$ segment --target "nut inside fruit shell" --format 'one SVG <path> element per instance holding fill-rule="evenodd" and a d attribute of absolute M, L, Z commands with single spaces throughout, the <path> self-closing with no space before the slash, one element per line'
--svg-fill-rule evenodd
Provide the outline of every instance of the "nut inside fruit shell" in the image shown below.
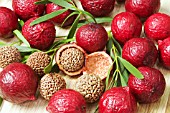
<path fill-rule="evenodd" d="M 64 72 L 64 73 L 68 75 L 73 76 L 77 75 L 81 73 L 83 69 L 85 60 L 85 56 L 86 54 L 84 50 L 80 47 L 74 43 L 70 43 L 72 44 L 67 44 L 62 46 L 57 52 L 55 58 L 56 62 L 58 65 L 60 70 Z"/>
<path fill-rule="evenodd" d="M 98 75 L 102 80 L 106 78 L 107 76 L 108 70 L 111 69 L 112 69 L 112 60 L 110 56 L 105 52 L 103 51 L 99 51 L 101 52 L 95 52 L 88 55 L 86 55 L 85 66 L 85 70 L 84 72 L 88 74 Z"/>

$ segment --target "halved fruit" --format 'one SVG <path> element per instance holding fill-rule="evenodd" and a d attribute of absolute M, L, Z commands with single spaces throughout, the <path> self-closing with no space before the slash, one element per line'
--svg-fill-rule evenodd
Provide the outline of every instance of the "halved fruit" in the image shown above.
<path fill-rule="evenodd" d="M 108 71 L 112 69 L 112 63 L 113 63 L 111 58 L 106 52 L 102 51 L 98 52 L 95 52 L 90 54 L 86 56 L 85 64 L 85 68 L 84 73 L 98 75 L 102 80 L 106 78 L 108 73 Z"/>

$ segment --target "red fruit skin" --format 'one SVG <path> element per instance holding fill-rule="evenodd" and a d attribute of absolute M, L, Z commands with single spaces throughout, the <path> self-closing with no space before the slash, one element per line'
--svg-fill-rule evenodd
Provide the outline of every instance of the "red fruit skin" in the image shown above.
<path fill-rule="evenodd" d="M 157 13 L 151 16 L 145 21 L 144 26 L 144 31 L 147 37 L 155 40 L 162 40 L 170 36 L 170 16 L 166 14 L 161 13 Z"/>
<path fill-rule="evenodd" d="M 38 85 L 38 79 L 34 72 L 30 67 L 25 64 L 19 63 L 13 63 L 11 64 L 10 64 L 6 67 L 4 69 L 0 74 L 0 96 L 4 99 L 10 102 L 19 104 L 20 103 L 30 100 L 35 100 L 35 95 Z"/>
<path fill-rule="evenodd" d="M 142 29 L 142 24 L 138 17 L 133 14 L 134 13 L 127 12 L 123 12 L 118 14 L 113 18 L 111 26 L 111 30 L 114 37 L 119 43 L 123 44 L 130 39 L 136 37 L 140 37 L 140 36 Z"/>
<path fill-rule="evenodd" d="M 14 12 L 10 9 L 5 7 L 0 7 L 0 38 L 9 38 L 13 37 L 13 30 L 17 29 L 18 25 L 18 18 Z"/>
<path fill-rule="evenodd" d="M 80 0 L 82 6 L 84 10 L 90 13 L 95 16 L 106 16 L 113 11 L 115 3 L 115 0 Z"/>
<path fill-rule="evenodd" d="M 125 3 L 125 7 L 126 11 L 134 13 L 136 15 L 141 18 L 146 18 L 152 15 L 153 14 L 158 12 L 160 8 L 160 0 L 126 0 Z"/>
<path fill-rule="evenodd" d="M 156 62 L 158 55 L 158 51 L 152 40 L 145 38 L 133 38 L 126 42 L 122 50 L 122 57 L 128 61 L 133 65 L 136 67 L 146 66 L 153 67 Z"/>
<path fill-rule="evenodd" d="M 131 93 L 129 89 L 129 87 L 115 87 L 111 89 L 106 91 L 102 96 L 100 99 L 99 104 L 99 113 L 136 113 L 137 109 L 137 103 L 134 97 Z"/>
<path fill-rule="evenodd" d="M 49 48 L 52 44 L 54 41 L 56 32 L 55 27 L 53 23 L 49 21 L 47 21 L 37 24 L 33 26 L 30 26 L 30 23 L 39 17 L 34 17 L 26 21 L 23 27 L 22 28 L 22 33 L 23 35 L 29 43 L 30 43 L 31 47 L 36 48 L 41 50 L 45 50 Z"/>
<path fill-rule="evenodd" d="M 163 40 L 164 41 L 160 40 L 158 41 L 158 45 L 159 55 L 159 59 L 160 63 L 162 63 L 166 68 L 170 69 L 170 37 L 167 38 Z"/>
<path fill-rule="evenodd" d="M 146 67 L 146 66 L 144 67 L 139 67 L 138 70 L 143 74 L 144 78 L 145 79 L 139 79 L 132 75 L 130 75 L 128 81 L 128 85 L 132 93 L 135 97 L 138 102 L 143 103 L 151 103 L 156 101 L 163 95 L 165 88 L 166 84 L 165 79 L 162 73 L 158 70 L 154 68 Z"/>
<path fill-rule="evenodd" d="M 82 26 L 77 30 L 76 35 L 76 39 L 77 45 L 81 46 L 84 50 L 90 53 L 102 50 L 105 48 L 108 38 L 107 32 L 106 32 L 105 28 L 101 25 L 93 23 L 89 23 L 91 24 L 87 24 Z"/>
<path fill-rule="evenodd" d="M 84 97 L 78 92 L 71 89 L 63 89 L 58 91 L 51 97 L 47 107 L 46 108 L 49 113 L 86 113 L 86 103 Z"/>
<path fill-rule="evenodd" d="M 71 10 L 68 10 L 63 13 L 51 19 L 49 19 L 55 23 L 62 24 L 64 21 L 72 12 Z M 53 3 L 50 3 L 46 5 L 46 13 L 48 14 L 53 12 L 56 11 L 63 9 L 64 8 L 58 5 Z M 75 16 L 71 16 L 64 24 L 63 27 L 70 25 L 74 22 Z"/>
<path fill-rule="evenodd" d="M 40 0 L 12 0 L 12 6 L 14 11 L 19 17 L 21 19 L 25 21 L 33 17 L 39 16 L 42 15 L 45 9 L 45 5 L 44 4 L 38 5 L 37 5 L 34 3 Z"/>

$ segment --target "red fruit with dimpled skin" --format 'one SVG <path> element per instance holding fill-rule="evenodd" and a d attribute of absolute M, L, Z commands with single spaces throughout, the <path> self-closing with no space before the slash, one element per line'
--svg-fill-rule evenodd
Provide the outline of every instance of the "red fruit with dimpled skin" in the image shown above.
<path fill-rule="evenodd" d="M 134 13 L 136 15 L 141 18 L 146 18 L 152 15 L 153 14 L 158 12 L 160 8 L 160 0 L 126 0 L 125 3 L 125 7 L 126 11 Z"/>
<path fill-rule="evenodd" d="M 137 109 L 137 103 L 135 99 L 131 93 L 129 89 L 129 87 L 116 87 L 112 88 L 108 90 L 104 93 L 100 99 L 99 104 L 99 113 L 136 113 Z"/>
<path fill-rule="evenodd" d="M 132 75 L 130 75 L 128 81 L 128 85 L 131 91 L 134 95 L 137 101 L 141 103 L 149 103 L 157 101 L 163 94 L 165 89 L 166 83 L 165 84 L 165 79 L 162 73 L 158 70 L 154 68 L 146 67 L 139 67 L 138 70 L 143 74 L 144 78 L 145 79 L 139 79 Z"/>
<path fill-rule="evenodd" d="M 163 40 L 164 41 L 160 40 L 158 42 L 159 58 L 160 62 L 161 63 L 166 67 L 170 69 L 170 48 L 169 50 L 170 46 L 170 37 L 167 38 Z"/>
<path fill-rule="evenodd" d="M 0 38 L 9 38 L 13 37 L 13 30 L 17 29 L 18 25 L 18 18 L 14 12 L 10 9 L 5 7 L 0 7 Z"/>
<path fill-rule="evenodd" d="M 34 3 L 40 0 L 12 0 L 12 6 L 14 10 L 14 11 L 19 17 L 21 19 L 25 20 L 25 21 L 33 17 L 39 16 L 43 14 L 45 7 L 45 5 L 41 4 L 42 5 L 37 5 Z"/>
<path fill-rule="evenodd" d="M 136 37 L 140 37 L 140 36 L 142 29 L 142 24 L 138 17 L 133 14 L 134 13 L 127 12 L 123 12 L 118 14 L 113 18 L 111 26 L 111 29 L 112 33 L 115 39 L 122 44 L 123 44 L 130 39 Z"/>
<path fill-rule="evenodd" d="M 115 2 L 115 0 L 80 0 L 81 3 L 84 10 L 90 13 L 95 16 L 105 16 L 112 12 L 114 8 Z"/>
<path fill-rule="evenodd" d="M 93 23 L 89 23 L 91 24 L 87 24 L 82 26 L 77 30 L 76 35 L 76 39 L 77 45 L 81 46 L 84 50 L 90 53 L 95 52 L 101 50 L 103 50 L 105 48 L 108 38 L 107 32 L 106 32 L 105 28 L 101 25 Z"/>
<path fill-rule="evenodd" d="M 166 14 L 161 13 L 157 13 L 151 16 L 145 21 L 144 26 L 144 30 L 147 37 L 155 40 L 162 40 L 170 36 L 170 16 Z"/>
<path fill-rule="evenodd" d="M 28 20 L 27 20 L 22 28 L 22 33 L 23 35 L 29 43 L 30 43 L 31 47 L 36 48 L 42 50 L 48 49 L 52 44 L 54 41 L 56 34 L 55 36 L 56 32 L 55 27 L 53 23 L 49 21 L 42 22 L 33 26 L 30 26 L 30 23 L 39 17 L 34 17 L 32 18 Z"/>
<path fill-rule="evenodd" d="M 0 74 L 0 96 L 4 99 L 13 103 L 21 103 L 30 100 L 35 100 L 35 95 L 38 85 L 38 79 L 34 72 L 30 67 L 25 64 L 19 63 L 14 63 L 10 64 L 6 67 L 3 70 Z"/>
<path fill-rule="evenodd" d="M 68 10 L 63 13 L 51 19 L 49 19 L 55 23 L 62 24 L 64 21 L 72 12 L 71 10 Z M 48 14 L 53 12 L 56 11 L 63 9 L 62 7 L 58 5 L 53 3 L 50 3 L 46 5 L 46 13 Z M 73 23 L 75 18 L 75 16 L 73 16 L 69 17 L 69 19 L 64 23 L 63 27 L 66 26 L 67 26 Z"/>
<path fill-rule="evenodd" d="M 74 90 L 70 89 L 63 89 L 58 91 L 51 97 L 47 107 L 46 108 L 49 113 L 86 113 L 86 103 L 84 97 L 78 92 Z"/>
<path fill-rule="evenodd" d="M 136 67 L 145 66 L 150 66 L 150 67 L 154 66 L 155 63 L 157 59 L 158 53 L 158 51 L 152 40 L 145 38 L 133 38 L 126 42 L 122 50 L 122 57 L 128 61 L 133 65 Z"/>

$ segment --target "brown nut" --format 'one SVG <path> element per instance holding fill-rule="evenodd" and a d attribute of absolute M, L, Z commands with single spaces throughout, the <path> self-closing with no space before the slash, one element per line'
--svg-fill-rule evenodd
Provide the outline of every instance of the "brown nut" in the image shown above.
<path fill-rule="evenodd" d="M 73 43 L 71 44 L 67 44 L 62 46 L 57 52 L 55 58 L 56 62 L 58 65 L 60 70 L 64 72 L 64 73 L 68 75 L 73 76 L 77 75 L 81 73 L 83 69 L 85 60 L 85 51 L 80 47 Z"/>
<path fill-rule="evenodd" d="M 49 65 L 49 64 L 51 60 L 50 56 L 47 54 L 43 52 L 33 52 L 35 53 L 31 54 L 27 60 L 26 64 L 30 66 L 35 72 L 36 74 L 41 76 L 45 74 L 44 72 L 44 68 Z"/>
<path fill-rule="evenodd" d="M 91 75 L 85 74 L 83 75 L 77 79 L 76 85 L 75 86 L 75 90 L 76 90 L 81 93 L 84 97 L 86 101 L 86 102 L 91 103 L 95 102 L 99 99 L 102 94 L 104 90 L 104 85 L 102 81 L 99 76 L 95 75 Z"/>
<path fill-rule="evenodd" d="M 20 53 L 16 47 L 12 46 L 3 46 L 5 47 L 1 47 L 0 50 L 0 68 L 3 68 L 10 64 L 10 63 L 19 62 L 21 61 L 21 57 Z"/>
<path fill-rule="evenodd" d="M 59 74 L 55 73 L 50 73 L 45 75 L 41 78 L 40 83 L 40 92 L 41 96 L 47 100 L 49 100 L 54 93 L 59 90 L 67 88 L 66 87 L 66 83 L 65 81 Z"/>

